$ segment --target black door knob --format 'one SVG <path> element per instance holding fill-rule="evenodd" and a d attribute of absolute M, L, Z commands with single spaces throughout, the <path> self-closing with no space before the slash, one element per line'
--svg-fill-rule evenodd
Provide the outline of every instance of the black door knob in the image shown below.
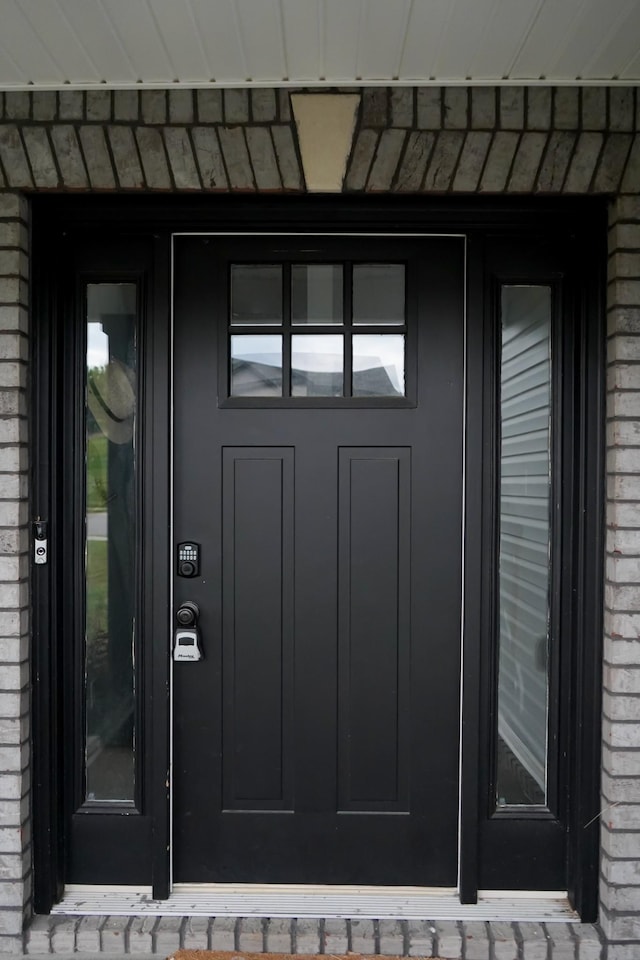
<path fill-rule="evenodd" d="M 185 601 L 180 606 L 176 612 L 176 619 L 181 626 L 191 626 L 196 624 L 199 617 L 199 608 L 196 603 L 189 601 Z"/>

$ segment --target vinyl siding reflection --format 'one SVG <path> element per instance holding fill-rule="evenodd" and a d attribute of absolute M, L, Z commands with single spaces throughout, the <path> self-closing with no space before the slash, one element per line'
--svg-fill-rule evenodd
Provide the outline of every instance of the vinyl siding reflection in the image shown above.
<path fill-rule="evenodd" d="M 500 584 L 498 736 L 505 742 L 498 756 L 510 758 L 511 767 L 524 767 L 513 776 L 504 766 L 504 759 L 499 759 L 497 784 L 498 804 L 544 802 L 546 787 L 547 716 L 547 654 L 549 609 L 550 369 L 550 287 L 504 286 L 502 306 L 500 544 L 499 579 Z"/>
<path fill-rule="evenodd" d="M 282 371 L 280 367 L 257 362 L 233 359 L 232 364 L 232 395 L 247 397 L 282 397 Z M 291 391 L 293 396 L 343 396 L 343 372 L 292 370 L 291 379 Z M 366 370 L 357 372 L 357 396 L 403 396 L 394 386 L 384 367 L 376 367 Z"/>

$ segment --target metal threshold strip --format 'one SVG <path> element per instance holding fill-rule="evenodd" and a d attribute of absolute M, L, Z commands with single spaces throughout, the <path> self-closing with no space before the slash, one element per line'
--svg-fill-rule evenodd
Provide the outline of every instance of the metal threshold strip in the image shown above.
<path fill-rule="evenodd" d="M 461 904 L 456 890 L 412 887 L 375 887 L 257 884 L 176 884 L 168 900 L 153 900 L 150 890 L 116 887 L 69 885 L 63 898 L 51 911 L 56 915 L 169 916 L 210 916 L 329 919 L 334 918 L 462 920 L 495 921 L 578 922 L 579 918 L 569 904 L 566 893 L 482 891 L 476 905 Z"/>

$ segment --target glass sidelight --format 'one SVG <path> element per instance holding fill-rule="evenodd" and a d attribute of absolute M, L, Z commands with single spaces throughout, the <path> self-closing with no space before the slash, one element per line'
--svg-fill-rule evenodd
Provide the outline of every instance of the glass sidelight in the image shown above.
<path fill-rule="evenodd" d="M 138 308 L 136 283 L 87 283 L 86 290 L 85 539 L 85 801 L 134 802 L 135 697 L 136 561 L 135 557 L 137 533 L 136 489 L 137 319 Z"/>
<path fill-rule="evenodd" d="M 501 296 L 499 512 L 499 625 L 496 808 L 547 804 L 547 783 L 551 552 L 551 288 L 547 286 L 504 285 Z"/>

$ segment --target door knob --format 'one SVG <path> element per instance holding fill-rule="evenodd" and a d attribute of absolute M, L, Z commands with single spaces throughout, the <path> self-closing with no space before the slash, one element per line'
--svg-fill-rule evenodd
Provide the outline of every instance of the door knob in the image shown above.
<path fill-rule="evenodd" d="M 191 601 L 186 601 L 181 604 L 176 612 L 176 619 L 181 626 L 195 626 L 198 622 L 200 610 L 197 604 Z"/>
<path fill-rule="evenodd" d="M 173 656 L 174 660 L 180 662 L 192 662 L 202 660 L 199 631 L 197 626 L 199 615 L 199 609 L 196 603 L 189 601 L 184 601 L 176 611 L 176 618 L 178 625 L 175 631 L 175 638 Z"/>

